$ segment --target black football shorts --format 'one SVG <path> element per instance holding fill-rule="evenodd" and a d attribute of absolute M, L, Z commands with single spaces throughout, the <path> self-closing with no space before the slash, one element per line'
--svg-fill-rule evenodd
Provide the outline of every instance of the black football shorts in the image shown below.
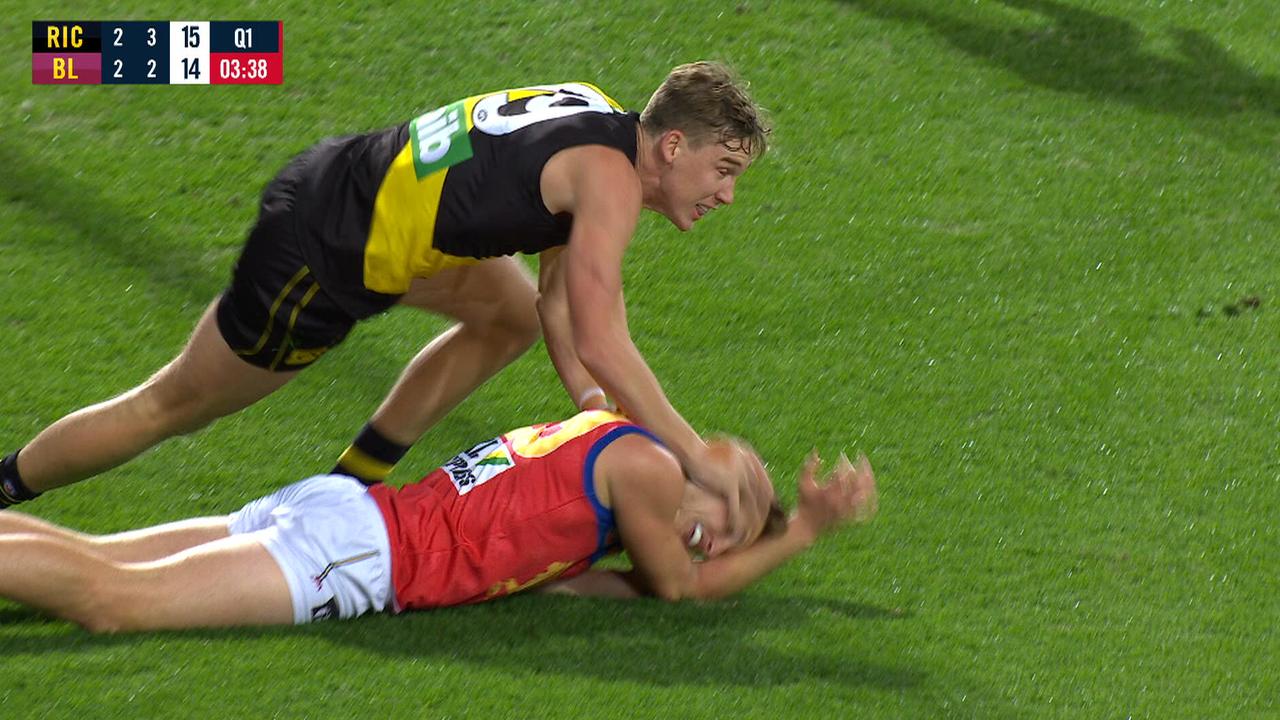
<path fill-rule="evenodd" d="M 324 291 L 306 263 L 299 242 L 295 210 L 295 202 L 300 178 L 306 169 L 307 152 L 293 159 L 267 186 L 262 194 L 259 215 L 232 273 L 232 281 L 218 300 L 217 321 L 221 335 L 234 352 L 251 364 L 274 371 L 292 371 L 306 367 L 345 338 L 357 320 L 336 304 Z"/>

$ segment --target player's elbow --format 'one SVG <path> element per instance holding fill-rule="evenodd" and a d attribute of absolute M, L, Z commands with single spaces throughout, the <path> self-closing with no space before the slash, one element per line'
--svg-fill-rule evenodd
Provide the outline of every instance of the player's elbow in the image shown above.
<path fill-rule="evenodd" d="M 705 602 L 722 600 L 735 594 L 735 587 L 733 583 L 726 583 L 723 575 L 703 573 L 702 563 L 694 563 L 693 568 L 684 590 L 683 599 Z"/>
<path fill-rule="evenodd" d="M 674 577 L 658 579 L 649 583 L 647 589 L 650 595 L 665 602 L 674 603 L 683 601 L 705 599 L 700 596 L 696 565 L 693 571 L 686 577 Z"/>
<path fill-rule="evenodd" d="M 104 615 L 89 617 L 76 621 L 80 627 L 91 634 L 98 635 L 112 635 L 121 633 L 125 630 L 125 626 L 115 618 Z"/>
<path fill-rule="evenodd" d="M 677 603 L 691 598 L 684 588 L 674 585 L 650 588 L 650 594 L 655 598 L 664 602 L 671 603 Z"/>
<path fill-rule="evenodd" d="M 652 591 L 656 598 L 669 603 L 675 603 L 685 601 L 713 601 L 723 599 L 730 594 L 709 591 L 696 587 L 673 587 L 671 588 L 656 589 Z"/>

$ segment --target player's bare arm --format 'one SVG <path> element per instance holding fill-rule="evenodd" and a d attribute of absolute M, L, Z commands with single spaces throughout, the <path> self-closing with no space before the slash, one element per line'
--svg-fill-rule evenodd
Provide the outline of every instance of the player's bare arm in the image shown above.
<path fill-rule="evenodd" d="M 559 261 L 564 249 L 562 245 L 545 251 L 539 255 L 539 268 L 537 309 L 549 356 L 566 390 L 579 409 L 604 409 L 607 404 L 605 393 L 578 358 L 574 343 L 567 294 L 564 279 L 563 264 Z"/>
<path fill-rule="evenodd" d="M 592 377 L 599 382 L 609 396 L 635 420 L 654 432 L 676 455 L 691 476 L 728 498 L 738 535 L 762 521 L 772 495 L 768 488 L 740 482 L 742 477 L 709 460 L 706 444 L 669 402 L 658 381 L 634 345 L 628 329 L 621 271 L 623 255 L 634 231 L 642 202 L 641 182 L 630 162 L 618 151 L 598 146 L 586 146 L 563 151 L 549 161 L 542 180 L 544 201 L 552 212 L 570 212 L 575 216 L 569 242 L 560 258 L 575 354 Z"/>
<path fill-rule="evenodd" d="M 623 294 L 622 261 L 641 210 L 641 192 L 634 168 L 624 155 L 608 148 L 588 146 L 563 151 L 549 162 L 543 178 L 544 200 L 552 212 L 570 212 L 575 216 L 569 242 L 560 258 L 574 349 L 584 367 L 635 421 L 655 432 L 683 461 L 694 459 L 706 449 L 702 439 L 669 403 L 659 383 L 633 343 L 629 331 Z"/>

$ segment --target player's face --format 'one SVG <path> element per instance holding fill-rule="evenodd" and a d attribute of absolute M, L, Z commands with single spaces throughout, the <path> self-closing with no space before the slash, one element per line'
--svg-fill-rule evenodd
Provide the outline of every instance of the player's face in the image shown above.
<path fill-rule="evenodd" d="M 727 503 L 723 498 L 691 483 L 686 483 L 685 492 L 677 518 L 676 528 L 682 539 L 692 552 L 710 558 L 720 555 L 736 546 L 730 534 L 730 530 Z"/>
<path fill-rule="evenodd" d="M 751 157 L 741 143 L 694 142 L 684 135 L 679 133 L 674 148 L 669 143 L 666 149 L 670 163 L 663 179 L 664 199 L 662 213 L 680 230 L 687 231 L 700 219 L 716 208 L 733 203 L 736 181 L 750 165 Z"/>

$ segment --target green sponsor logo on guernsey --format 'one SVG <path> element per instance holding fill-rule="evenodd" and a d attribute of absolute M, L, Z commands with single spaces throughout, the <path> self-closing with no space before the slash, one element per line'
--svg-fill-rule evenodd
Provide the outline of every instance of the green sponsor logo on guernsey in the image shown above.
<path fill-rule="evenodd" d="M 471 158 L 473 153 L 467 130 L 464 101 L 458 101 L 446 106 L 429 112 L 415 119 L 410 126 L 410 140 L 416 175 L 420 179 Z"/>

